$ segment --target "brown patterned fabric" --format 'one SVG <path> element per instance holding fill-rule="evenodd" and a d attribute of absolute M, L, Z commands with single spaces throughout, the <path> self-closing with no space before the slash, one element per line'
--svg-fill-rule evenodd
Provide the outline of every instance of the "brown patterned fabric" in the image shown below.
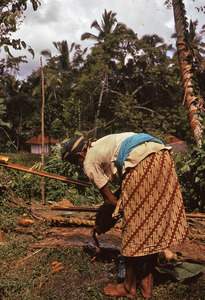
<path fill-rule="evenodd" d="M 124 213 L 122 232 L 122 245 L 121 249 L 122 255 L 131 257 L 148 255 L 156 253 L 169 247 L 180 243 L 184 241 L 188 233 L 188 227 L 181 193 L 177 176 L 175 170 L 174 163 L 171 155 L 168 150 L 163 150 L 149 156 L 142 161 L 125 176 L 122 185 L 122 202 Z"/>

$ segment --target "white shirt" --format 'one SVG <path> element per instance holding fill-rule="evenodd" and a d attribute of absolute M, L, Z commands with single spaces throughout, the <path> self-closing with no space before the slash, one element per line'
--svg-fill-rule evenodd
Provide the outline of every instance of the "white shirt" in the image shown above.
<path fill-rule="evenodd" d="M 132 132 L 128 132 L 126 133 L 114 134 L 108 135 L 92 143 L 90 148 L 88 150 L 84 162 L 84 170 L 89 179 L 100 189 L 104 186 L 109 182 L 115 182 L 120 183 L 121 180 L 118 174 L 117 169 L 114 164 L 116 160 L 118 152 L 120 148 L 122 142 L 128 137 L 137 134 Z M 122 171 L 122 175 L 124 174 L 127 168 L 133 168 L 148 155 L 159 151 L 163 149 L 171 150 L 171 147 L 166 147 L 162 144 L 154 142 L 146 142 L 139 146 L 138 146 L 131 151 L 124 163 Z"/>

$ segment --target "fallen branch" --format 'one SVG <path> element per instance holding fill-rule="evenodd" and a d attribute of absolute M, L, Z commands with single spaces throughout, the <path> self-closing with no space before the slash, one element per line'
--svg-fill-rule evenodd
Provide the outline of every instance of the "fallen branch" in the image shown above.
<path fill-rule="evenodd" d="M 18 261 L 16 265 L 18 267 L 20 263 L 22 265 L 26 260 L 31 258 L 38 253 L 44 249 L 42 248 L 39 249 L 30 255 Z"/>
<path fill-rule="evenodd" d="M 104 281 L 108 281 L 108 278 L 103 278 L 101 279 L 96 281 L 89 284 L 87 285 L 90 286 L 91 286 Z"/>
<path fill-rule="evenodd" d="M 32 212 L 31 208 L 26 206 L 26 205 L 19 202 L 20 201 L 15 201 L 9 198 L 8 197 L 8 201 L 12 203 L 5 202 L 5 204 L 9 205 L 10 206 L 15 206 L 13 207 L 18 208 L 20 207 L 24 209 L 30 216 L 32 219 L 36 219 L 40 221 L 43 220 L 42 218 L 37 216 Z M 22 199 L 19 200 L 23 201 Z"/>
<path fill-rule="evenodd" d="M 8 227 L 2 227 L 2 231 L 6 232 L 7 233 L 11 231 L 15 232 L 19 234 L 27 234 L 31 235 L 35 238 L 37 238 L 37 236 L 32 232 L 34 231 L 29 230 L 25 230 L 25 228 L 15 227 L 16 228 Z"/>

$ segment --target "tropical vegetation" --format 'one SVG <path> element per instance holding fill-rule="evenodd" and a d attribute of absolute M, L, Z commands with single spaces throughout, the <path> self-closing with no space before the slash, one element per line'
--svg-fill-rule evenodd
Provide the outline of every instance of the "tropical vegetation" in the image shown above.
<path fill-rule="evenodd" d="M 184 42 L 188 43 L 189 51 L 188 59 L 182 56 L 182 63 L 187 62 L 194 74 L 189 81 L 184 80 L 181 86 L 181 75 L 184 65 L 179 69 L 176 54 L 175 45 L 167 45 L 159 35 L 145 35 L 140 38 L 133 30 L 117 20 L 116 13 L 105 10 L 102 15 L 101 24 L 96 20 L 91 23 L 91 32 L 82 33 L 81 40 L 90 39 L 94 42 L 91 49 L 82 49 L 81 45 L 73 43 L 69 46 L 67 41 L 52 41 L 58 52 L 54 57 L 49 49 L 44 49 L 41 54 L 46 57 L 46 64 L 43 68 L 45 84 L 45 106 L 44 117 L 45 135 L 50 137 L 57 138 L 61 141 L 72 137 L 79 132 L 88 137 L 100 137 L 106 134 L 125 131 L 144 132 L 157 136 L 166 142 L 166 135 L 172 135 L 184 140 L 190 145 L 191 149 L 187 156 L 177 157 L 178 172 L 187 206 L 190 210 L 197 209 L 204 210 L 203 196 L 205 190 L 204 173 L 205 141 L 203 132 L 204 124 L 204 108 L 205 84 L 204 56 L 205 46 L 202 39 L 204 32 L 204 25 L 201 29 L 197 28 L 198 22 L 190 20 L 190 25 L 182 20 L 182 24 L 186 30 L 180 37 L 177 27 L 175 36 Z M 42 87 L 41 72 L 40 68 L 21 82 L 15 74 L 19 71 L 19 62 L 26 61 L 25 57 L 13 57 L 10 49 L 27 48 L 33 55 L 33 50 L 23 41 L 11 39 L 10 33 L 15 31 L 22 17 L 22 13 L 25 9 L 28 1 L 22 0 L 10 7 L 11 1 L 6 0 L 1 8 L 5 17 L 0 19 L 0 24 L 5 23 L 7 29 L 0 32 L 2 38 L 0 46 L 4 48 L 8 54 L 6 58 L 0 60 L 0 152 L 29 151 L 26 141 L 31 137 L 41 133 L 41 109 L 42 101 L 41 97 Z M 187 114 L 187 107 L 189 111 L 190 126 L 200 123 L 200 130 L 197 131 L 198 137 L 190 129 Z M 175 12 L 179 3 L 179 9 L 184 13 L 183 1 L 172 1 Z M 200 148 L 193 149 L 192 145 L 196 146 L 193 137 L 200 140 Z M 193 100 L 184 100 L 186 106 L 182 106 L 184 96 L 192 94 Z M 33 8 L 37 9 L 40 1 L 32 0 Z M 20 186 L 21 193 L 26 189 Z M 54 153 L 50 159 L 56 158 Z M 55 171 L 62 173 L 61 169 Z M 74 169 L 72 174 L 77 174 Z M 9 18 L 9 12 L 13 12 Z"/>

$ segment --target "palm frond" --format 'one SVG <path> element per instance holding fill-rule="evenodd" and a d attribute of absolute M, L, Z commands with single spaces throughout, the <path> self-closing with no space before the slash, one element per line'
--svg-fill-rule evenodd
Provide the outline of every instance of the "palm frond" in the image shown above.
<path fill-rule="evenodd" d="M 41 55 L 51 58 L 52 54 L 51 56 L 51 51 L 49 49 L 45 49 L 46 50 L 42 50 L 40 53 Z"/>
<path fill-rule="evenodd" d="M 95 30 L 102 31 L 102 29 L 97 21 L 98 20 L 94 20 L 91 25 L 91 28 L 95 27 L 93 28 L 97 29 Z"/>
<path fill-rule="evenodd" d="M 81 35 L 81 40 L 90 39 L 94 40 L 98 40 L 98 36 L 95 35 L 87 32 Z"/>

